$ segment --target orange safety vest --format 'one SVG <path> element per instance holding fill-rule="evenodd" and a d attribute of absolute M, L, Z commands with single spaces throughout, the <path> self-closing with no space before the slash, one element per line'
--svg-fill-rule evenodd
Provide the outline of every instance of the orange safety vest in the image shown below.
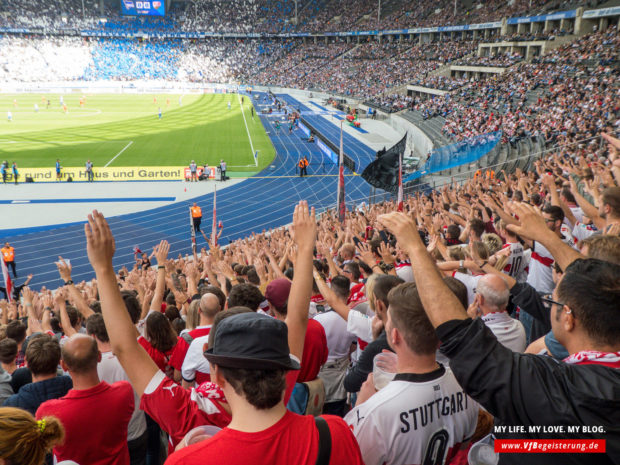
<path fill-rule="evenodd" d="M 191 211 L 193 219 L 194 218 L 200 218 L 202 215 L 201 210 L 202 209 L 198 206 L 194 207 L 191 207 Z"/>
<path fill-rule="evenodd" d="M 12 247 L 5 247 L 1 249 L 4 261 L 7 262 L 13 262 L 14 260 L 14 248 Z"/>

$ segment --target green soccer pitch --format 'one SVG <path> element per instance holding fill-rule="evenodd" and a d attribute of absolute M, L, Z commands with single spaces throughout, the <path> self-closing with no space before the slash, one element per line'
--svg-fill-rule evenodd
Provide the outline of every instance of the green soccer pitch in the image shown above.
<path fill-rule="evenodd" d="M 59 94 L 1 94 L 0 99 L 0 161 L 16 162 L 19 167 L 52 167 L 59 158 L 63 167 L 83 167 L 86 160 L 90 159 L 95 167 L 150 166 L 188 166 L 192 159 L 200 166 L 206 162 L 212 166 L 224 158 L 230 171 L 253 173 L 262 169 L 274 159 L 275 151 L 256 112 L 252 118 L 250 100 L 246 95 L 242 111 L 240 95 L 235 94 L 135 95 L 86 94 L 84 106 L 80 106 L 81 94 L 63 94 L 63 99 L 68 111 L 63 110 Z M 253 155 L 254 151 L 259 151 L 257 167 Z M 162 113 L 161 120 L 158 115 L 160 108 Z M 8 112 L 13 115 L 10 122 Z"/>

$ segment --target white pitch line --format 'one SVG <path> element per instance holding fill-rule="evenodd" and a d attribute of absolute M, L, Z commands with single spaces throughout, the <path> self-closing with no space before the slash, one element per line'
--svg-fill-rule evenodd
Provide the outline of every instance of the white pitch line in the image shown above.
<path fill-rule="evenodd" d="M 120 155 L 131 145 L 133 144 L 133 141 L 130 141 L 127 145 L 112 158 L 104 167 L 107 167 Z"/>
<path fill-rule="evenodd" d="M 236 94 L 238 95 L 238 99 L 241 109 L 247 133 L 251 147 L 251 156 L 256 160 L 254 157 L 255 152 L 247 123 L 244 112 L 243 107 L 241 100 L 240 94 Z M 255 161 L 255 166 L 258 166 L 257 161 Z"/>

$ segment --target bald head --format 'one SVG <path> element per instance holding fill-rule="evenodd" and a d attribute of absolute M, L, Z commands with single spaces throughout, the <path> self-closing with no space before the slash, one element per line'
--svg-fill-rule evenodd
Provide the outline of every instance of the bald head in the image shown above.
<path fill-rule="evenodd" d="M 482 297 L 482 301 L 479 305 L 484 315 L 492 312 L 505 311 L 508 304 L 510 291 L 506 283 L 500 276 L 493 274 L 488 274 L 480 278 L 476 287 L 476 293 Z"/>
<path fill-rule="evenodd" d="M 201 314 L 210 319 L 214 319 L 218 312 L 222 310 L 218 297 L 214 294 L 210 293 L 206 293 L 201 297 L 200 304 L 200 310 Z"/>
<path fill-rule="evenodd" d="M 99 352 L 95 339 L 87 335 L 78 333 L 70 337 L 62 347 L 61 351 L 62 359 L 68 371 L 77 374 L 88 374 L 96 371 L 99 358 Z"/>

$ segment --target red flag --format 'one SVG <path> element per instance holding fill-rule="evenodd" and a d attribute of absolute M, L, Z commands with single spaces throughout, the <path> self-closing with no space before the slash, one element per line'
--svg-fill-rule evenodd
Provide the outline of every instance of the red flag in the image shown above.
<path fill-rule="evenodd" d="M 398 195 L 397 199 L 398 203 L 398 211 L 402 212 L 404 208 L 403 203 L 403 195 L 402 174 L 402 157 L 403 156 L 399 155 L 399 160 L 398 181 Z"/>
<path fill-rule="evenodd" d="M 4 260 L 0 259 L 5 286 L 7 297 L 7 301 L 11 302 L 13 298 L 13 284 L 11 279 L 9 273 L 8 269 Z"/>
<path fill-rule="evenodd" d="M 214 192 L 213 208 L 212 229 L 211 246 L 216 248 L 217 244 L 217 226 L 216 205 L 216 189 L 215 187 Z"/>
<path fill-rule="evenodd" d="M 341 121 L 340 145 L 339 156 L 339 175 L 337 195 L 337 205 L 339 221 L 344 224 L 346 212 L 345 192 L 344 179 L 344 168 L 343 145 L 343 121 Z"/>
<path fill-rule="evenodd" d="M 189 213 L 190 229 L 192 248 L 192 253 L 195 254 L 197 249 L 195 233 L 195 226 L 194 228 L 192 213 L 190 207 Z"/>

